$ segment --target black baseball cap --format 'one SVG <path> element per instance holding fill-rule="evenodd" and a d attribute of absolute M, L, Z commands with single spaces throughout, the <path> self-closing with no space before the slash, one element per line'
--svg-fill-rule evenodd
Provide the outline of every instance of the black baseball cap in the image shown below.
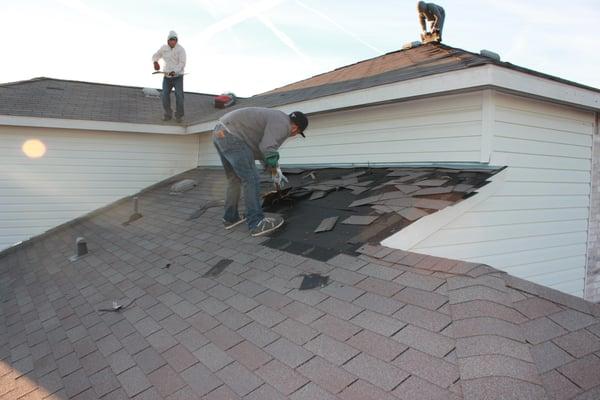
<path fill-rule="evenodd" d="M 308 125 L 308 119 L 305 114 L 299 111 L 295 111 L 290 114 L 289 115 L 290 120 L 298 126 L 300 130 L 299 134 L 305 137 L 304 132 Z"/>

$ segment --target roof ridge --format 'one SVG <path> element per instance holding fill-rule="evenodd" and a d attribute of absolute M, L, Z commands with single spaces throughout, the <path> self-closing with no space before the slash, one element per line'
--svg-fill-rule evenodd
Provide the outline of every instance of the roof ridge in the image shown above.
<path fill-rule="evenodd" d="M 392 51 L 386 53 L 369 58 L 358 61 L 324 72 L 308 77 L 299 81 L 284 85 L 280 87 L 269 90 L 269 91 L 257 94 L 254 96 L 261 96 L 275 92 L 284 87 L 291 85 L 296 84 L 310 80 L 314 78 L 322 76 L 336 71 L 340 71 L 363 63 L 387 56 L 399 53 L 405 53 L 412 49 L 400 49 Z M 441 47 L 444 45 L 437 43 L 425 43 L 427 44 L 422 44 L 418 47 L 433 46 L 437 46 Z"/>
<path fill-rule="evenodd" d="M 596 317 L 600 317 L 600 305 L 572 295 L 520 278 L 511 275 L 507 275 L 507 280 L 509 287 L 534 296 L 553 302 L 562 306 L 576 310 Z"/>
<path fill-rule="evenodd" d="M 466 393 L 473 392 L 481 393 L 483 388 L 499 395 L 511 390 L 497 380 L 500 378 L 520 381 L 527 387 L 527 391 L 541 394 L 545 393 L 542 377 L 537 367 L 531 351 L 532 344 L 496 333 L 483 333 L 474 340 L 472 336 L 465 336 L 456 331 L 452 331 L 452 336 L 456 342 L 457 354 L 457 362 L 459 367 L 462 391 L 466 398 L 470 398 Z M 480 277 L 451 277 L 447 279 L 448 287 L 448 297 L 450 304 L 456 303 L 461 304 L 475 300 L 488 300 L 505 306 L 519 312 L 513 305 L 508 283 L 504 276 L 495 278 L 492 282 L 485 283 Z M 481 314 L 467 319 L 484 317 L 502 321 L 494 315 L 486 315 Z M 452 322 L 456 320 L 455 308 L 449 307 Z M 518 324 L 514 324 L 516 330 L 521 332 L 524 339 L 523 328 Z M 489 363 L 490 359 L 498 360 L 495 364 Z M 473 287 L 480 288 L 473 293 Z"/>

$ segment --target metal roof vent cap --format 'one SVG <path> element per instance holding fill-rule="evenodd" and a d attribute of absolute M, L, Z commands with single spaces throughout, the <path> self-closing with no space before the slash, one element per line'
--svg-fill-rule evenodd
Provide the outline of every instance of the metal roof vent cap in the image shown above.
<path fill-rule="evenodd" d="M 78 237 L 76 238 L 75 247 L 75 254 L 68 259 L 73 262 L 74 262 L 78 260 L 84 256 L 88 254 L 87 242 L 85 238 L 83 237 Z"/>
<path fill-rule="evenodd" d="M 158 89 L 145 87 L 144 89 L 143 87 L 143 92 L 145 97 L 160 97 L 160 92 L 157 90 Z"/>
<path fill-rule="evenodd" d="M 499 54 L 491 51 L 489 50 L 483 49 L 481 50 L 480 51 L 480 55 L 485 57 L 493 59 L 497 61 L 501 61 L 501 58 Z"/>
<path fill-rule="evenodd" d="M 413 42 L 408 42 L 404 44 L 403 43 L 402 49 L 404 49 L 404 50 L 413 48 L 418 47 L 422 45 L 422 42 L 420 41 L 411 41 Z"/>

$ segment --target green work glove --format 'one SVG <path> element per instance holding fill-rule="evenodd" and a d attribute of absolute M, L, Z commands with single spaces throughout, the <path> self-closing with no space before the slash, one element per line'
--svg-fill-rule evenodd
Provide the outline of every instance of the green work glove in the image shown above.
<path fill-rule="evenodd" d="M 265 159 L 265 165 L 268 167 L 275 168 L 278 166 L 279 154 L 278 152 L 270 152 L 266 154 Z"/>

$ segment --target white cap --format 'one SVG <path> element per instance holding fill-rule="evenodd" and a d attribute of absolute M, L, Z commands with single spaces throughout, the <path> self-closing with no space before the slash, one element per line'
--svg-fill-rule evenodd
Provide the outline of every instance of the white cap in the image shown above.
<path fill-rule="evenodd" d="M 168 36 L 168 40 L 173 39 L 178 39 L 177 33 L 176 32 L 172 30 L 173 31 L 170 31 Z"/>

